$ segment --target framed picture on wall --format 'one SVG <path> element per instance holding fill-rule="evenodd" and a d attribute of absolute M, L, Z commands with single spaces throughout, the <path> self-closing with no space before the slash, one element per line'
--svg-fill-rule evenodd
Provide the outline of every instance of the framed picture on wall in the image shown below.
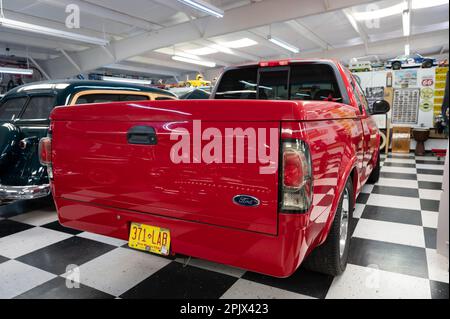
<path fill-rule="evenodd" d="M 418 124 L 418 115 L 420 96 L 420 89 L 395 89 L 394 92 L 392 110 L 392 115 L 391 119 L 393 124 Z"/>
<path fill-rule="evenodd" d="M 384 99 L 384 87 L 380 86 L 381 87 L 367 87 L 366 90 L 366 97 L 368 101 L 369 105 L 369 109 L 372 110 L 373 104 L 375 101 Z"/>

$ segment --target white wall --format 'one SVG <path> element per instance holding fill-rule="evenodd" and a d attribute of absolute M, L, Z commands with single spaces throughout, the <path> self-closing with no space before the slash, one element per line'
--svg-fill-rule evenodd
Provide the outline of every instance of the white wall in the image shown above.
<path fill-rule="evenodd" d="M 368 87 L 379 87 L 381 86 L 386 87 L 386 78 L 387 72 L 393 72 L 393 89 L 401 87 L 395 85 L 396 71 L 386 70 L 381 71 L 365 72 L 361 72 L 355 73 L 361 80 L 361 85 L 364 90 Z M 418 122 L 417 126 L 421 126 L 423 123 L 423 126 L 430 128 L 434 127 L 433 119 L 434 119 L 433 113 L 433 109 L 427 112 L 422 111 L 419 107 Z M 418 86 L 412 86 L 409 88 L 422 88 L 422 86 L 420 85 L 422 77 L 429 76 L 435 79 L 435 68 L 426 69 L 419 68 L 415 69 L 417 72 L 417 78 Z"/>
<path fill-rule="evenodd" d="M 387 72 L 393 72 L 393 88 L 401 88 L 395 85 L 395 77 L 397 71 L 387 70 L 380 70 L 382 71 L 362 72 L 355 73 L 361 80 L 361 85 L 364 90 L 368 87 L 379 87 L 381 86 L 386 87 L 386 78 Z M 422 111 L 419 107 L 418 120 L 418 124 L 413 126 L 424 126 L 430 128 L 434 128 L 434 116 L 433 109 L 427 112 Z M 448 149 L 448 139 L 430 139 L 425 142 L 425 149 L 429 151 L 434 148 Z M 422 76 L 423 77 L 431 76 L 435 82 L 435 68 L 425 69 L 417 68 L 417 78 L 418 86 L 412 86 L 409 88 L 422 88 L 421 83 Z M 410 148 L 415 150 L 416 141 L 412 138 Z M 404 125 L 408 127 L 412 125 Z"/>

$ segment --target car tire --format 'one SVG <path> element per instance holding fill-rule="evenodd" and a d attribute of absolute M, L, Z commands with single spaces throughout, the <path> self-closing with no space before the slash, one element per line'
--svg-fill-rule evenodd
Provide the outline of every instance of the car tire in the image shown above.
<path fill-rule="evenodd" d="M 422 64 L 422 68 L 431 68 L 433 65 L 432 61 L 429 60 L 425 60 Z"/>
<path fill-rule="evenodd" d="M 393 62 L 392 65 L 392 69 L 395 70 L 400 70 L 401 68 L 401 62 Z"/>
<path fill-rule="evenodd" d="M 350 225 L 353 213 L 354 203 L 353 185 L 350 177 L 349 178 L 342 193 L 336 213 L 326 240 L 323 244 L 315 248 L 306 259 L 303 264 L 305 268 L 317 272 L 333 276 L 337 276 L 343 273 L 347 264 L 351 238 Z"/>
<path fill-rule="evenodd" d="M 380 150 L 378 153 L 377 159 L 377 163 L 374 168 L 369 177 L 367 182 L 370 184 L 374 184 L 378 182 L 380 174 L 381 167 L 380 160 Z"/>

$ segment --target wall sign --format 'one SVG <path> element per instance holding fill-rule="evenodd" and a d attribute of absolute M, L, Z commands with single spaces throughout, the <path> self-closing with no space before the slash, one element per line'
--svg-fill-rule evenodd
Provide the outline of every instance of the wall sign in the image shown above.
<path fill-rule="evenodd" d="M 417 70 L 399 70 L 394 73 L 395 79 L 394 83 L 395 87 L 401 88 L 416 87 L 417 85 Z"/>
<path fill-rule="evenodd" d="M 427 87 L 432 86 L 434 85 L 434 81 L 433 77 L 423 77 L 421 82 L 422 86 Z"/>
<path fill-rule="evenodd" d="M 441 114 L 442 108 L 443 98 L 445 90 L 446 80 L 446 76 L 449 69 L 448 67 L 437 67 L 435 70 L 435 78 L 436 80 L 434 94 L 434 115 L 436 116 Z"/>
<path fill-rule="evenodd" d="M 392 112 L 392 123 L 397 124 L 418 124 L 418 114 L 420 95 L 420 89 L 395 89 L 394 94 Z"/>
<path fill-rule="evenodd" d="M 420 110 L 424 111 L 425 112 L 431 111 L 433 107 L 433 101 L 431 100 L 425 100 L 421 101 L 419 106 Z"/>

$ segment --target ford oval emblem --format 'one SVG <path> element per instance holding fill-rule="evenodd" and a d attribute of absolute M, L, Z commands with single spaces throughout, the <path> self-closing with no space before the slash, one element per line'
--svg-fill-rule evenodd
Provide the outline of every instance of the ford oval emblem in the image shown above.
<path fill-rule="evenodd" d="M 259 206 L 260 202 L 260 200 L 255 197 L 247 195 L 238 195 L 234 197 L 233 198 L 233 202 L 238 205 L 242 206 L 253 207 Z"/>

